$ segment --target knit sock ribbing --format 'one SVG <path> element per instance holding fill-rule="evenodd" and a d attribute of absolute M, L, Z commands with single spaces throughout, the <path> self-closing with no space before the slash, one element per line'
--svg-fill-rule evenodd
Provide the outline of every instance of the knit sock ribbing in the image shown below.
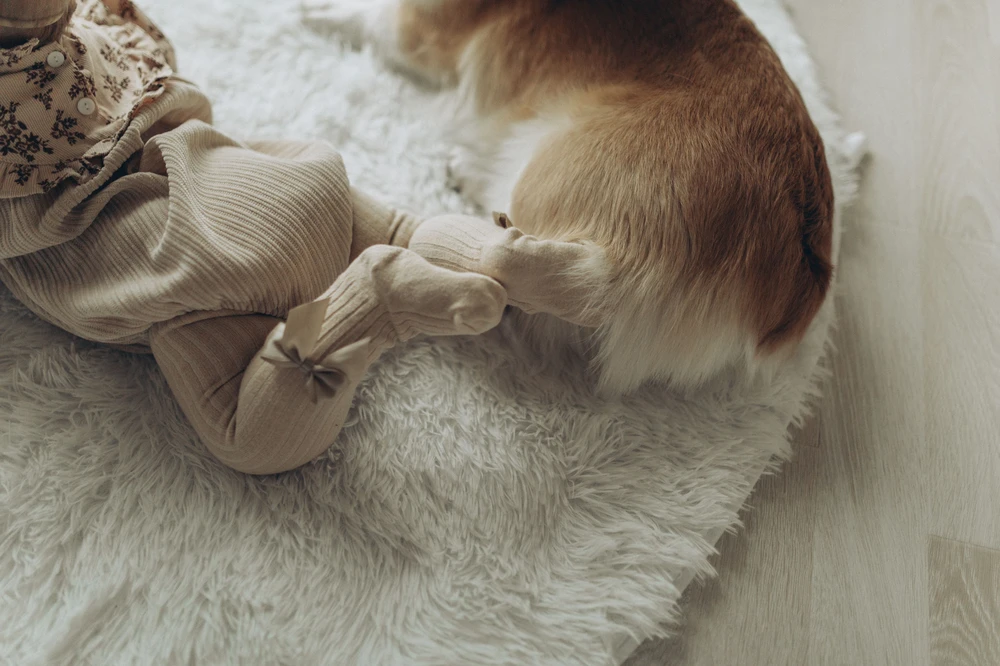
<path fill-rule="evenodd" d="M 485 276 L 452 272 L 435 266 L 408 250 L 386 246 L 373 246 L 360 255 L 323 296 L 328 302 L 321 334 L 314 355 L 320 356 L 365 338 L 370 338 L 367 361 L 371 362 L 390 346 L 419 334 L 444 335 L 479 334 L 499 323 L 506 300 L 502 287 Z"/>

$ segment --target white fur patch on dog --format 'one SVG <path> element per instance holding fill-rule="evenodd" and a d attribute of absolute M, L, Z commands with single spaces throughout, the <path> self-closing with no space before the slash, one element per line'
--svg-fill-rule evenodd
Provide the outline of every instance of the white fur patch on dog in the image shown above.
<path fill-rule="evenodd" d="M 708 555 L 767 464 L 788 454 L 787 425 L 801 419 L 818 390 L 833 312 L 828 302 L 796 356 L 767 383 L 737 390 L 724 381 L 688 396 L 653 387 L 613 402 L 602 401 L 581 366 L 540 374 L 533 360 L 499 336 L 416 341 L 387 353 L 358 391 L 353 419 L 327 457 L 297 472 L 257 479 L 226 470 L 211 459 L 183 419 L 152 360 L 81 342 L 37 320 L 0 289 L 0 658 L 16 664 L 609 664 L 675 617 L 681 591 L 694 574 L 709 575 Z M 316 34 L 300 21 L 297 0 L 147 0 L 144 6 L 176 43 L 182 74 L 202 85 L 214 101 L 218 126 L 239 136 L 327 139 L 342 150 L 354 183 L 389 201 L 425 213 L 470 210 L 445 184 L 450 145 L 436 133 L 435 98 L 389 71 L 367 51 L 355 52 L 328 34 Z M 746 0 L 742 3 L 774 43 L 801 89 L 828 144 L 840 207 L 851 199 L 857 180 L 849 168 L 864 144 L 846 141 L 803 46 L 777 0 Z"/>

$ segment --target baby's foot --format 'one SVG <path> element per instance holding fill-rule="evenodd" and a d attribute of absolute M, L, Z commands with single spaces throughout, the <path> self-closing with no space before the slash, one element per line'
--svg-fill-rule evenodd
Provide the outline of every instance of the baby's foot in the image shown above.
<path fill-rule="evenodd" d="M 500 321 L 507 302 L 506 292 L 500 284 L 491 278 L 475 273 L 457 272 L 435 266 L 415 253 L 405 249 L 380 246 L 366 251 L 362 256 L 372 254 L 372 283 L 381 301 L 388 310 L 397 329 L 406 338 L 408 332 L 435 335 L 457 335 L 480 334 L 495 327 Z"/>
<path fill-rule="evenodd" d="M 450 215 L 431 218 L 423 222 L 412 234 L 408 247 L 431 263 L 458 271 L 469 271 L 489 275 L 506 288 L 510 304 L 531 313 L 545 312 L 583 326 L 596 326 L 604 320 L 594 307 L 601 299 L 599 294 L 609 281 L 609 265 L 602 249 L 587 241 L 573 242 L 545 240 L 526 235 L 511 225 L 511 221 L 501 214 L 496 214 L 493 221 L 466 216 Z"/>

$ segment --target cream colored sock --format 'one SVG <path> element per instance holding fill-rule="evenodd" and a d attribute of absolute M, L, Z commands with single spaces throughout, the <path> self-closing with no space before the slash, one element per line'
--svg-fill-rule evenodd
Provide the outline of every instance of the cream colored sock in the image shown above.
<path fill-rule="evenodd" d="M 472 273 L 457 273 L 434 265 L 407 249 L 378 244 L 365 250 L 318 300 L 293 309 L 286 320 L 271 331 L 259 358 L 291 374 L 301 374 L 305 395 L 299 395 L 298 401 L 308 400 L 315 404 L 330 397 L 337 408 L 332 416 L 342 419 L 351 396 L 372 362 L 390 346 L 420 334 L 448 336 L 483 333 L 499 323 L 507 302 L 505 291 L 500 284 L 488 277 Z"/>
<path fill-rule="evenodd" d="M 420 334 L 439 335 L 472 335 L 482 333 L 498 324 L 507 301 L 506 293 L 500 284 L 486 276 L 472 273 L 456 273 L 433 265 L 416 254 L 403 248 L 378 245 L 364 251 L 317 302 L 293 310 L 287 322 L 272 334 L 273 339 L 286 338 L 295 343 L 300 355 L 317 362 L 361 340 L 368 341 L 363 353 L 365 363 L 352 365 L 350 375 L 362 373 L 387 347 Z M 295 313 L 309 307 L 316 313 L 302 319 L 300 325 Z"/>
<path fill-rule="evenodd" d="M 545 240 L 526 235 L 516 228 L 504 226 L 506 219 L 498 214 L 492 222 L 481 218 L 458 215 L 447 215 L 428 219 L 419 225 L 412 235 L 408 247 L 432 263 L 452 270 L 477 272 L 492 277 L 506 288 L 510 303 L 530 313 L 548 313 L 576 324 L 593 327 L 602 323 L 600 292 L 607 282 L 608 270 L 604 252 L 594 244 Z"/>

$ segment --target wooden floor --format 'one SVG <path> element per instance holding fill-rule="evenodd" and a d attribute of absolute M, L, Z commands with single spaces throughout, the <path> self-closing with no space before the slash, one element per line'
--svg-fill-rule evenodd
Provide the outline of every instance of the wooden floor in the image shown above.
<path fill-rule="evenodd" d="M 1000 665 L 1000 0 L 788 0 L 849 129 L 866 131 L 873 151 L 861 203 L 846 228 L 840 273 L 838 352 L 818 419 L 798 438 L 797 457 L 779 475 L 761 482 L 745 515 L 746 529 L 720 541 L 719 580 L 690 587 L 685 597 L 686 624 L 677 640 L 645 644 L 627 664 L 730 665 Z"/>

